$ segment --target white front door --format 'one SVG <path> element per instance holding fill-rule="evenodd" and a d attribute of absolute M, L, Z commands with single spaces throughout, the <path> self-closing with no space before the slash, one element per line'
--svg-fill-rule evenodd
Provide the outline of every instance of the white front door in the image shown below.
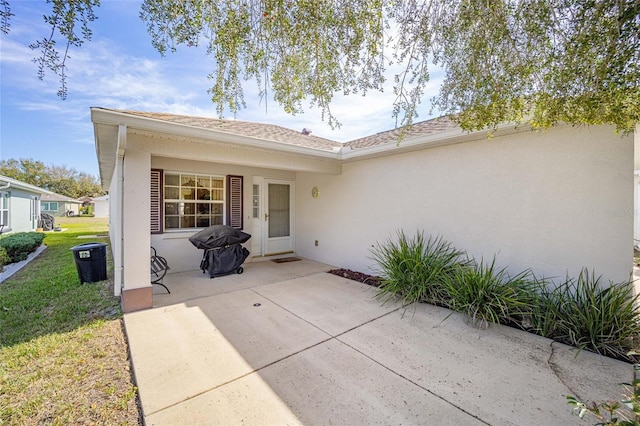
<path fill-rule="evenodd" d="M 264 208 L 263 217 L 263 231 L 264 255 L 271 255 L 294 252 L 294 226 L 293 222 L 294 214 L 294 183 L 290 181 L 265 179 L 263 189 Z"/>

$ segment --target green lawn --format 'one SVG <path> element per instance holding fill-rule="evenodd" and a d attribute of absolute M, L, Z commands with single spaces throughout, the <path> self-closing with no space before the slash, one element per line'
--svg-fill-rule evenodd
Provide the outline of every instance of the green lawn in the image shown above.
<path fill-rule="evenodd" d="M 106 235 L 108 228 L 106 219 L 82 218 L 57 218 L 55 223 L 61 225 L 63 232 L 48 232 L 44 242 L 48 249 L 0 286 L 0 424 L 135 424 L 139 422 L 136 388 L 131 383 L 126 342 L 123 332 L 119 300 L 113 296 L 113 284 L 110 257 L 108 253 L 108 280 L 98 283 L 80 284 L 71 247 L 91 241 L 109 242 L 107 238 L 77 238 L 82 235 Z"/>

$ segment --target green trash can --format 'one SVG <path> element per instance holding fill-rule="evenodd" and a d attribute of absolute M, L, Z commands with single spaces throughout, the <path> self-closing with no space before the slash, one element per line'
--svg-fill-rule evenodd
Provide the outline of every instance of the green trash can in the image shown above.
<path fill-rule="evenodd" d="M 107 243 L 91 242 L 89 243 L 81 244 L 71 248 L 73 252 L 79 278 L 81 283 L 90 283 L 107 280 L 106 251 Z"/>

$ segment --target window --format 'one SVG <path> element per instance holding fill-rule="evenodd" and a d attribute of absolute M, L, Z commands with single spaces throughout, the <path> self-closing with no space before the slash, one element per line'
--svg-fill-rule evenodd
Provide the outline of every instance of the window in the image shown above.
<path fill-rule="evenodd" d="M 252 210 L 253 208 L 252 217 L 255 218 L 259 218 L 260 189 L 259 185 L 255 184 L 253 185 L 252 204 Z"/>
<path fill-rule="evenodd" d="M 213 225 L 224 224 L 224 205 L 225 181 L 223 177 L 202 175 L 173 173 L 165 172 L 164 179 L 164 224 L 166 229 L 203 228 Z"/>
<path fill-rule="evenodd" d="M 41 202 L 41 205 L 42 211 L 57 211 L 58 209 L 58 202 Z"/>
<path fill-rule="evenodd" d="M 0 192 L 0 225 L 5 227 L 9 227 L 9 208 L 10 192 Z"/>
<path fill-rule="evenodd" d="M 220 176 L 178 172 L 166 172 L 160 169 L 151 169 L 150 207 L 151 213 L 150 223 L 151 227 L 151 233 L 162 233 L 165 229 L 172 230 L 205 228 L 209 226 L 226 224 L 235 228 L 242 229 L 243 223 L 243 176 Z"/>

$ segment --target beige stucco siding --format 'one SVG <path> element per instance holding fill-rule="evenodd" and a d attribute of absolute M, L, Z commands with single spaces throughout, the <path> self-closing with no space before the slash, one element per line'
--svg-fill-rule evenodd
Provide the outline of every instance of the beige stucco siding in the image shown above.
<path fill-rule="evenodd" d="M 392 236 L 399 228 L 412 235 L 418 230 L 424 230 L 426 234 L 441 235 L 476 258 L 491 259 L 495 253 L 499 264 L 514 272 L 530 267 L 539 275 L 559 277 L 575 276 L 583 266 L 593 268 L 607 279 L 622 280 L 629 278 L 632 262 L 633 199 L 633 136 L 618 137 L 610 127 L 577 128 L 563 127 L 541 133 L 529 132 L 344 164 L 342 175 L 335 176 L 313 173 L 298 173 L 296 184 L 296 250 L 298 254 L 334 265 L 369 272 L 375 266 L 369 255 L 371 246 Z M 316 199 L 311 198 L 311 188 L 319 186 L 320 196 Z"/>

